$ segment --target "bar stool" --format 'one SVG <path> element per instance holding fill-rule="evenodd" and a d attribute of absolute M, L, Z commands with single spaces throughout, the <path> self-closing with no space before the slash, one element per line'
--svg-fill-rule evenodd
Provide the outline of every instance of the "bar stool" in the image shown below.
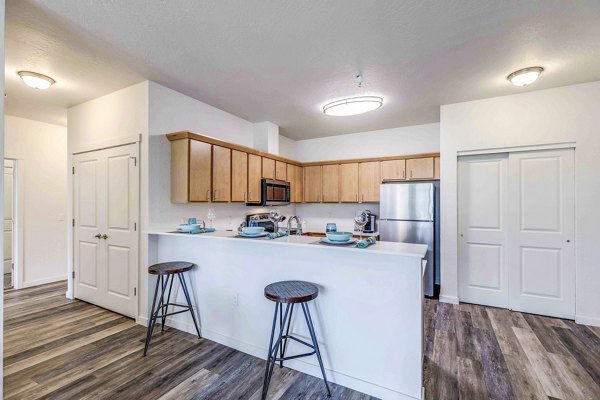
<path fill-rule="evenodd" d="M 174 262 L 166 262 L 153 265 L 148 268 L 148 273 L 152 275 L 158 275 L 152 305 L 152 309 L 150 319 L 148 325 L 143 356 L 146 356 L 152 335 L 157 319 L 161 318 L 161 331 L 163 331 L 167 316 L 183 313 L 189 311 L 191 314 L 197 333 L 199 339 L 201 337 L 195 314 L 193 310 L 188 289 L 185 280 L 184 273 L 197 266 L 189 262 L 176 261 Z M 178 304 L 170 302 L 170 298 L 174 279 L 177 275 L 186 300 L 187 305 Z M 169 313 L 167 312 L 169 306 L 184 307 L 181 310 Z M 156 301 L 160 286 L 161 290 L 161 296 L 157 307 Z M 167 297 L 165 301 L 165 292 L 168 285 Z"/>
<path fill-rule="evenodd" d="M 318 296 L 318 287 L 311 283 L 302 281 L 281 281 L 266 286 L 264 290 L 264 294 L 267 299 L 276 302 L 273 322 L 263 386 L 262 396 L 262 400 L 266 399 L 274 367 L 278 361 L 283 368 L 283 361 L 309 356 L 316 354 L 320 367 L 327 392 L 327 397 L 331 397 L 331 392 L 327 381 L 314 327 L 308 305 L 307 303 Z M 310 333 L 312 344 L 299 339 L 289 334 L 290 326 L 292 318 L 293 310 L 295 304 L 300 304 Z M 285 355 L 288 339 L 293 340 L 313 349 L 312 352 L 296 355 L 286 357 Z M 279 315 L 279 331 L 277 339 L 273 346 L 276 324 Z M 287 304 L 284 314 L 283 312 L 283 303 Z"/>

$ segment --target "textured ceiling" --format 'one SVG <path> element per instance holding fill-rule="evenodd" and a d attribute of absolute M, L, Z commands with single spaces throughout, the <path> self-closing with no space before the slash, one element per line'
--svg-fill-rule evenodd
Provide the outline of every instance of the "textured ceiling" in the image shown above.
<path fill-rule="evenodd" d="M 382 0 L 376 1 L 354 0 L 307 1 L 287 0 L 162 0 L 7 0 L 7 112 L 32 104 L 31 109 L 51 115 L 53 108 L 76 104 L 143 79 L 149 79 L 254 122 L 269 120 L 279 125 L 282 133 L 293 140 L 439 121 L 439 105 L 596 80 L 600 80 L 600 1 L 527 0 Z M 384 107 L 368 114 L 339 118 L 322 115 L 322 104 L 348 95 L 375 94 L 385 98 Z M 53 76 L 59 83 L 47 93 L 26 92 L 13 75 L 17 69 L 32 69 Z M 511 71 L 531 65 L 543 65 L 547 71 L 529 88 L 515 88 L 504 79 Z M 352 76 L 362 71 L 365 81 L 363 89 L 356 89 Z"/>

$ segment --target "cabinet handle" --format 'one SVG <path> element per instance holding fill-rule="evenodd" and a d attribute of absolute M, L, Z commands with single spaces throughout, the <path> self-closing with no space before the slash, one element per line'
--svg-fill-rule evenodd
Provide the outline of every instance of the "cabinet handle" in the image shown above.
<path fill-rule="evenodd" d="M 248 200 L 247 199 L 247 192 L 244 192 L 244 201 Z"/>
<path fill-rule="evenodd" d="M 403 170 L 403 174 L 402 178 L 405 179 L 406 178 L 405 174 L 406 176 L 405 170 Z"/>
<path fill-rule="evenodd" d="M 210 190 L 209 188 L 206 192 L 206 200 L 209 201 L 210 199 Z"/>
<path fill-rule="evenodd" d="M 355 198 L 357 203 L 358 203 L 358 194 L 355 194 Z"/>
<path fill-rule="evenodd" d="M 410 177 L 412 180 L 413 176 L 413 172 L 411 169 L 410 173 Z"/>
<path fill-rule="evenodd" d="M 213 196 L 214 200 L 217 200 L 218 198 L 218 190 L 214 190 L 214 192 Z"/>
<path fill-rule="evenodd" d="M 361 196 L 361 202 L 364 202 L 364 192 Z"/>
<path fill-rule="evenodd" d="M 249 194 L 248 199 L 252 199 L 252 192 L 249 192 Z"/>

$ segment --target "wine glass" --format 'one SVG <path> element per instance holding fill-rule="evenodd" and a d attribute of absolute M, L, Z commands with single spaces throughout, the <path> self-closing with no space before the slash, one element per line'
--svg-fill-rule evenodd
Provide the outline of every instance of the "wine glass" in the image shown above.
<path fill-rule="evenodd" d="M 273 224 L 274 233 L 277 233 L 278 229 L 278 223 L 280 219 L 281 216 L 279 210 L 275 209 L 271 209 L 269 213 L 269 219 Z"/>
<path fill-rule="evenodd" d="M 209 221 L 209 227 L 212 228 L 213 226 L 213 220 L 216 219 L 216 212 L 214 208 L 209 208 L 207 214 L 207 218 Z"/>
<path fill-rule="evenodd" d="M 359 237 L 361 241 L 364 227 L 367 224 L 368 220 L 367 215 L 365 211 L 357 211 L 355 216 L 354 221 L 360 233 Z"/>

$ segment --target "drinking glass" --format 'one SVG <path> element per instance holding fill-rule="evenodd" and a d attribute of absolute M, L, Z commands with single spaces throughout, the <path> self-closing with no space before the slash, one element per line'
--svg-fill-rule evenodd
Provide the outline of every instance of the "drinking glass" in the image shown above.
<path fill-rule="evenodd" d="M 359 236 L 360 240 L 362 240 L 362 236 L 364 227 L 367 224 L 368 220 L 367 213 L 364 211 L 357 211 L 355 216 L 354 221 L 360 233 Z"/>
<path fill-rule="evenodd" d="M 278 223 L 281 216 L 279 210 L 275 209 L 271 209 L 269 213 L 269 220 L 274 223 L 273 224 L 274 227 L 273 228 L 275 233 L 277 233 L 278 229 Z"/>
<path fill-rule="evenodd" d="M 216 219 L 216 212 L 214 208 L 209 208 L 207 214 L 207 218 L 209 221 L 209 227 L 212 228 L 213 228 L 213 220 Z"/>

